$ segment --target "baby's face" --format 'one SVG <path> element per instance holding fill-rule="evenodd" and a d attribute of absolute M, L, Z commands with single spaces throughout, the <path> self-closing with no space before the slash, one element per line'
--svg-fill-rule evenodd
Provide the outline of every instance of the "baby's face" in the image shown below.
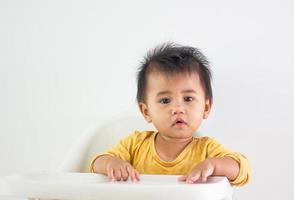
<path fill-rule="evenodd" d="M 167 137 L 170 139 L 189 139 L 199 127 L 203 119 L 208 117 L 211 105 L 209 100 L 205 98 L 205 92 L 201 84 L 200 78 L 197 73 L 171 75 L 167 76 L 159 72 L 151 72 L 147 80 L 146 97 L 146 103 L 141 103 L 140 108 L 147 121 L 152 122 L 162 136 Z"/>

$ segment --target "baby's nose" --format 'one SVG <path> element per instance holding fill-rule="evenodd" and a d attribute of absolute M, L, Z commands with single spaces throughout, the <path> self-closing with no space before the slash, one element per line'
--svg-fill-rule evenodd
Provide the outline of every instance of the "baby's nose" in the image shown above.
<path fill-rule="evenodd" d="M 185 114 L 185 108 L 182 104 L 178 103 L 180 104 L 175 105 L 172 110 L 172 114 L 174 115 L 179 114 Z"/>

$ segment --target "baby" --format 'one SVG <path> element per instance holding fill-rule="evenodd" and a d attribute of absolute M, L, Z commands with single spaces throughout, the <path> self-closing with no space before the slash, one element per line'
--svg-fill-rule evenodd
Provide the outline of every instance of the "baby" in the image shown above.
<path fill-rule="evenodd" d="M 208 137 L 194 137 L 193 133 L 198 130 L 203 120 L 207 119 L 212 106 L 213 98 L 211 84 L 211 74 L 209 64 L 205 56 L 196 48 L 168 43 L 160 46 L 149 52 L 142 63 L 139 69 L 137 79 L 137 101 L 141 112 L 147 122 L 153 124 L 157 131 L 137 131 L 123 139 L 114 147 L 104 153 L 97 155 L 92 161 L 90 166 L 91 172 L 105 174 L 111 179 L 118 181 L 131 179 L 133 181 L 140 181 L 140 174 L 158 174 L 179 175 L 179 181 L 185 181 L 188 183 L 194 183 L 197 181 L 206 181 L 208 176 L 226 176 L 233 185 L 243 185 L 248 182 L 250 175 L 250 166 L 246 157 L 238 153 L 228 150 L 216 140 Z"/>

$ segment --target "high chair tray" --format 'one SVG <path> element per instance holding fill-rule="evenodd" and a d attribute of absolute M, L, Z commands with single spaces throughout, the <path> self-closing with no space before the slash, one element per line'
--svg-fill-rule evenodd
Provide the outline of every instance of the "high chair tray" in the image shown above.
<path fill-rule="evenodd" d="M 224 199 L 232 193 L 232 188 L 226 177 L 209 177 L 206 182 L 191 184 L 180 182 L 178 182 L 178 176 L 174 175 L 140 175 L 141 181 L 134 183 L 130 181 L 113 182 L 109 181 L 107 177 L 103 175 L 86 173 L 59 173 L 46 172 L 42 173 L 23 174 L 8 176 L 0 179 L 0 195 L 15 197 L 62 199 L 70 199 L 75 200 L 79 199 L 88 200 L 126 200 L 124 199 L 133 200 L 168 200 L 177 200 L 181 199 L 190 200 L 215 200 Z"/>

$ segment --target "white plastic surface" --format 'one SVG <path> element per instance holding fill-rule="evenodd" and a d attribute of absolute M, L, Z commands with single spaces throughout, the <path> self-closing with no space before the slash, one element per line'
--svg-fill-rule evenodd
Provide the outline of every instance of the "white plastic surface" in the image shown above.
<path fill-rule="evenodd" d="M 105 119 L 103 123 L 99 125 L 95 125 L 83 133 L 75 142 L 70 149 L 63 162 L 61 166 L 59 167 L 59 171 L 66 172 L 89 172 L 89 164 L 94 157 L 98 154 L 106 151 L 111 148 L 115 145 L 123 138 L 132 133 L 136 130 L 142 131 L 147 130 L 156 130 L 152 125 L 146 122 L 139 112 L 123 112 L 123 113 L 113 116 L 109 119 Z M 194 135 L 196 137 L 202 136 L 199 132 L 195 132 Z"/>
<path fill-rule="evenodd" d="M 143 200 L 177 200 L 181 199 L 190 200 L 212 200 L 229 199 L 232 193 L 232 189 L 226 177 L 210 177 L 206 183 L 202 183 L 188 184 L 177 181 L 178 176 L 170 175 L 141 175 L 141 181 L 136 183 L 130 181 L 124 182 L 111 182 L 104 175 L 85 173 L 37 173 L 33 174 L 13 175 L 0 179 L 0 195 L 15 197 L 20 197 L 60 199 L 106 200 L 122 200 L 126 199 Z"/>

